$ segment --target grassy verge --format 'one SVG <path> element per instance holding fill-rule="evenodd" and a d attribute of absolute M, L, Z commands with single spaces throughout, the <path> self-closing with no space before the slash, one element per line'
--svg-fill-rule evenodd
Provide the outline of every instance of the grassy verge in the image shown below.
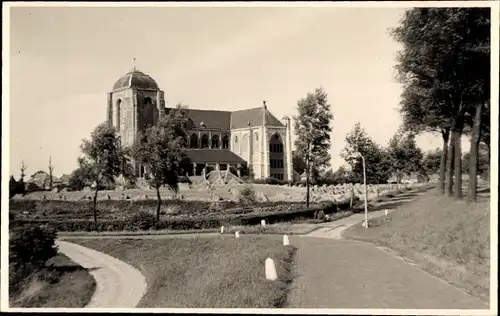
<path fill-rule="evenodd" d="M 147 278 L 148 290 L 137 307 L 162 308 L 271 308 L 284 306 L 292 277 L 292 268 L 295 248 L 291 246 L 284 247 L 280 238 L 272 236 L 242 236 L 238 239 L 228 235 L 209 238 L 198 238 L 182 239 L 178 238 L 160 239 L 83 239 L 70 241 L 108 254 L 124 261 L 138 268 Z M 264 262 L 269 257 L 274 259 L 278 274 L 278 281 L 268 281 L 265 277 Z"/>
<path fill-rule="evenodd" d="M 390 248 L 402 256 L 414 262 L 422 268 L 432 274 L 439 277 L 477 297 L 485 300 L 489 300 L 490 238 L 490 206 L 489 197 L 481 197 L 478 203 L 472 204 L 444 197 L 435 191 L 431 191 L 412 203 L 401 205 L 398 210 L 385 217 L 380 217 L 369 221 L 370 228 L 366 230 L 359 224 L 353 226 L 344 232 L 344 238 L 366 241 Z"/>
<path fill-rule="evenodd" d="M 48 261 L 47 267 L 40 271 L 34 273 L 29 277 L 23 281 L 20 291 L 16 293 L 11 293 L 10 304 L 11 307 L 23 307 L 27 308 L 34 307 L 42 307 L 49 308 L 53 307 L 80 308 L 85 306 L 90 300 L 95 290 L 96 283 L 94 279 L 87 270 L 76 264 L 63 254 L 59 254 Z"/>

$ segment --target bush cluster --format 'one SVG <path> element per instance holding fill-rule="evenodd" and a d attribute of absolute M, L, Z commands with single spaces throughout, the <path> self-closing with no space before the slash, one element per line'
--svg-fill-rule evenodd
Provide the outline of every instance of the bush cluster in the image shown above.
<path fill-rule="evenodd" d="M 9 241 L 9 289 L 14 293 L 20 289 L 25 279 L 44 268 L 47 261 L 57 255 L 57 246 L 55 245 L 56 233 L 54 229 L 46 228 L 34 223 L 24 223 L 21 225 L 13 225 L 9 228 L 10 232 Z"/>

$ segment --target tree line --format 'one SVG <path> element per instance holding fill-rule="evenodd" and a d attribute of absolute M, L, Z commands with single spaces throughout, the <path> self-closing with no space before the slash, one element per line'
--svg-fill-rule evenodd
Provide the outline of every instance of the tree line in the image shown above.
<path fill-rule="evenodd" d="M 479 155 L 481 142 L 490 151 L 490 19 L 491 12 L 489 8 L 416 8 L 406 12 L 397 27 L 391 30 L 392 37 L 403 45 L 397 59 L 397 77 L 404 87 L 400 109 L 406 131 L 439 133 L 442 139 L 442 146 L 440 162 L 440 189 L 442 194 L 462 199 L 462 152 L 461 143 L 462 135 L 470 135 L 470 153 L 467 157 L 469 178 L 467 198 L 470 202 L 476 200 Z"/>

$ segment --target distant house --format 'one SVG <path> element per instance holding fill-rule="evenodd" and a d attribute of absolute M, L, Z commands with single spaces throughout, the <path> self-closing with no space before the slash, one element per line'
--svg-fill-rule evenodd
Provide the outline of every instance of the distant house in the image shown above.
<path fill-rule="evenodd" d="M 69 185 L 70 178 L 71 176 L 67 174 L 63 174 L 60 179 L 62 183 L 67 185 L 68 183 Z"/>
<path fill-rule="evenodd" d="M 29 181 L 28 179 L 28 184 L 30 184 L 32 188 L 35 186 L 40 189 L 50 189 L 50 177 L 48 173 L 44 171 L 40 170 L 31 175 L 31 177 Z M 55 176 L 52 176 L 52 186 L 55 187 L 63 184 L 63 180 Z"/>
<path fill-rule="evenodd" d="M 48 182 L 49 176 L 49 175 L 47 172 L 40 170 L 36 172 L 35 172 L 28 181 L 28 183 L 31 183 L 37 186 L 38 188 L 43 189 L 45 188 L 45 184 L 47 180 Z"/>

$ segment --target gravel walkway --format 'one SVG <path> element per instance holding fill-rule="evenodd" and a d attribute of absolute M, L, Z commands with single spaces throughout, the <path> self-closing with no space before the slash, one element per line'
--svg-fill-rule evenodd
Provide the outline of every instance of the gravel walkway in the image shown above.
<path fill-rule="evenodd" d="M 135 308 L 146 291 L 146 279 L 138 270 L 126 263 L 108 255 L 85 247 L 68 242 L 59 240 L 55 242 L 59 246 L 59 250 L 75 262 L 88 269 L 91 274 L 95 279 L 96 283 L 96 290 L 91 300 L 85 308 Z"/>

